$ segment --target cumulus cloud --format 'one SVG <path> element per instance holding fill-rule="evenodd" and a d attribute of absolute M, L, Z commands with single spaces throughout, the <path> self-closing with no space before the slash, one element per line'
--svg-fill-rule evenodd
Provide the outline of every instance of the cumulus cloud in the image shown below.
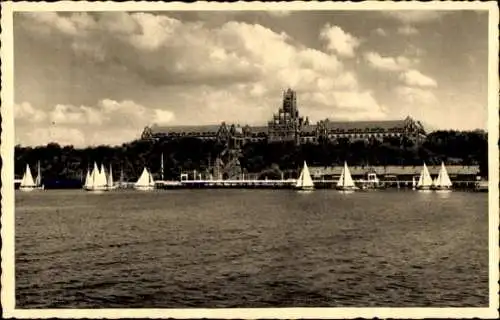
<path fill-rule="evenodd" d="M 364 57 L 370 67 L 380 70 L 393 71 L 400 71 L 408 69 L 411 66 L 417 63 L 417 60 L 412 59 L 402 56 L 394 57 L 386 56 L 382 56 L 376 52 L 368 52 L 364 54 Z"/>
<path fill-rule="evenodd" d="M 308 114 L 311 120 L 317 121 L 325 118 L 341 120 L 378 119 L 388 118 L 385 107 L 380 105 L 376 100 L 371 91 L 364 91 L 359 93 L 355 93 L 348 91 L 325 91 L 305 94 L 304 99 L 309 102 L 304 111 Z"/>
<path fill-rule="evenodd" d="M 291 11 L 287 10 L 270 10 L 265 12 L 269 13 L 268 14 L 274 17 L 285 17 L 290 15 L 291 13 Z"/>
<path fill-rule="evenodd" d="M 326 41 L 327 49 L 338 54 L 339 55 L 345 57 L 353 57 L 355 49 L 360 45 L 360 40 L 348 33 L 343 30 L 339 27 L 334 25 L 326 24 L 322 29 L 320 33 L 320 38 L 325 41 Z"/>
<path fill-rule="evenodd" d="M 410 115 L 418 119 L 426 121 L 427 124 L 434 126 L 442 127 L 443 123 L 443 112 L 439 107 L 441 104 L 438 98 L 431 89 L 427 88 L 412 87 L 403 85 L 395 88 L 396 97 L 402 102 L 402 107 L 400 111 L 403 114 Z"/>
<path fill-rule="evenodd" d="M 425 87 L 437 87 L 437 82 L 432 78 L 421 73 L 420 71 L 412 69 L 407 71 L 402 74 L 401 73 L 400 79 L 405 83 L 410 86 Z"/>
<path fill-rule="evenodd" d="M 395 10 L 391 11 L 386 11 L 382 13 L 387 16 L 395 19 L 404 23 L 423 23 L 439 19 L 444 15 L 449 13 L 449 11 L 427 10 Z"/>
<path fill-rule="evenodd" d="M 22 102 L 24 103 L 14 105 L 14 116 L 16 121 L 23 120 L 29 123 L 38 123 L 44 121 L 46 118 L 46 114 L 42 111 L 36 109 L 28 102 Z"/>
<path fill-rule="evenodd" d="M 387 32 L 382 28 L 378 28 L 376 29 L 375 29 L 374 33 L 380 36 L 385 36 L 383 37 L 387 36 Z"/>
<path fill-rule="evenodd" d="M 16 143 L 26 146 L 34 146 L 45 145 L 51 142 L 55 142 L 61 145 L 86 146 L 88 140 L 82 130 L 77 128 L 57 126 L 46 126 L 40 127 L 30 128 L 30 130 L 19 130 L 16 126 Z"/>
<path fill-rule="evenodd" d="M 372 93 L 360 87 L 356 73 L 348 69 L 339 57 L 353 56 L 360 41 L 337 26 L 326 25 L 319 35 L 327 44 L 328 52 L 306 47 L 297 43 L 288 34 L 276 32 L 261 25 L 231 21 L 210 25 L 197 21 L 185 22 L 168 16 L 149 13 L 115 13 L 56 15 L 43 13 L 25 14 L 22 26 L 43 39 L 48 34 L 52 40 L 57 36 L 76 59 L 84 59 L 104 63 L 106 67 L 116 65 L 139 77 L 151 88 L 168 89 L 168 101 L 174 105 L 175 113 L 161 109 L 152 110 L 130 101 L 101 100 L 96 106 L 83 106 L 60 104 L 46 112 L 46 116 L 58 125 L 108 128 L 112 118 L 122 127 L 133 128 L 135 136 L 123 133 L 119 138 L 123 143 L 129 137 L 136 138 L 146 123 L 161 122 L 181 124 L 219 123 L 223 121 L 257 124 L 264 124 L 281 104 L 281 91 L 289 87 L 298 91 L 301 112 L 315 114 L 318 121 L 331 114 L 334 119 L 336 114 L 360 119 L 376 116 L 384 116 L 384 110 L 378 103 Z M 96 141 L 84 131 L 85 140 L 92 144 Z"/>
<path fill-rule="evenodd" d="M 415 35 L 419 33 L 418 29 L 410 25 L 404 25 L 406 26 L 399 27 L 397 30 L 398 33 L 404 35 Z"/>
<path fill-rule="evenodd" d="M 16 120 L 16 137 L 25 144 L 32 145 L 45 144 L 49 142 L 57 142 L 61 144 L 71 144 L 77 146 L 82 146 L 86 144 L 119 143 L 137 138 L 144 126 L 153 123 L 163 124 L 171 122 L 174 118 L 174 114 L 168 110 L 156 109 L 149 109 L 132 101 L 117 101 L 105 99 L 100 101 L 94 106 L 57 105 L 48 110 L 37 109 L 26 102 L 16 106 L 17 113 Z M 33 123 L 37 124 L 34 128 Z"/>
<path fill-rule="evenodd" d="M 434 105 L 437 101 L 437 99 L 433 92 L 425 88 L 418 88 L 406 86 L 398 86 L 396 89 L 397 94 L 402 97 L 404 101 L 413 105 Z"/>

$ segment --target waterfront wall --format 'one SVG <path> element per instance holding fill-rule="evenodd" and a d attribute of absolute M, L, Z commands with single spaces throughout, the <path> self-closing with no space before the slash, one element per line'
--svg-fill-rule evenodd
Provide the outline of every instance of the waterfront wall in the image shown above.
<path fill-rule="evenodd" d="M 357 177 L 364 176 L 368 173 L 376 173 L 379 177 L 389 176 L 400 177 L 419 176 L 424 166 L 349 166 L 349 169 L 353 177 Z M 461 178 L 468 178 L 475 180 L 480 172 L 479 166 L 447 165 L 446 168 L 451 179 L 460 177 Z M 313 177 L 314 178 L 329 176 L 340 176 L 343 168 L 342 166 L 330 166 L 328 167 L 309 167 L 310 172 Z M 440 169 L 441 165 L 433 165 L 431 166 L 427 166 L 430 174 L 433 175 L 437 175 Z"/>

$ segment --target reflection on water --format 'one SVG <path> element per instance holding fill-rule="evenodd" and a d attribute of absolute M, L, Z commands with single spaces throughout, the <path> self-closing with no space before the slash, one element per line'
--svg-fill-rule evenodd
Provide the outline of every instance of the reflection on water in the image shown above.
<path fill-rule="evenodd" d="M 487 194 L 458 192 L 446 193 L 423 193 L 408 191 L 372 191 L 347 194 L 333 190 L 319 190 L 309 193 L 300 193 L 290 190 L 181 190 L 146 192 L 119 191 L 95 195 L 76 190 L 16 194 L 16 299 L 18 308 L 47 307 L 83 308 L 88 307 L 320 307 L 374 306 L 381 307 L 466 306 L 488 306 L 488 229 Z"/>

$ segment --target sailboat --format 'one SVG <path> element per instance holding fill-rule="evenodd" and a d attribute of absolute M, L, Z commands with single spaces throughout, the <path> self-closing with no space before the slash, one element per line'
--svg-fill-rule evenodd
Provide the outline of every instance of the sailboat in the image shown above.
<path fill-rule="evenodd" d="M 343 191 L 353 191 L 357 189 L 358 189 L 355 185 L 354 180 L 353 180 L 349 169 L 347 165 L 347 162 L 344 162 L 344 167 L 341 174 L 336 186 L 337 189 Z"/>
<path fill-rule="evenodd" d="M 144 167 L 143 171 L 137 182 L 135 183 L 134 188 L 138 190 L 153 190 L 155 187 L 155 183 L 153 178 L 151 174 L 148 169 Z"/>
<path fill-rule="evenodd" d="M 452 183 L 450 179 L 445 166 L 443 162 L 441 164 L 441 168 L 439 172 L 438 176 L 435 181 L 433 188 L 437 191 L 451 191 Z"/>
<path fill-rule="evenodd" d="M 417 185 L 417 190 L 430 190 L 433 184 L 433 181 L 431 176 L 425 163 L 424 161 L 422 172 L 421 170 L 421 172 Z"/>
<path fill-rule="evenodd" d="M 304 161 L 303 169 L 302 170 L 298 179 L 296 183 L 295 188 L 299 190 L 308 191 L 314 190 L 314 184 L 311 177 L 306 161 Z"/>
<path fill-rule="evenodd" d="M 112 172 L 112 167 L 110 163 L 108 178 L 107 181 L 107 185 L 109 190 L 113 190 L 117 188 L 118 187 L 114 185 L 113 175 Z"/>
<path fill-rule="evenodd" d="M 89 185 L 90 187 L 91 179 L 91 170 L 87 169 L 87 171 L 85 181 L 83 187 L 85 190 Z"/>
<path fill-rule="evenodd" d="M 107 177 L 106 176 L 103 165 L 101 165 L 101 169 L 100 170 L 95 162 L 94 163 L 94 167 L 91 173 L 89 175 L 89 172 L 84 186 L 84 190 L 99 193 L 104 191 L 108 191 Z"/>
<path fill-rule="evenodd" d="M 41 172 L 40 161 L 38 161 L 37 164 L 37 176 L 35 182 L 37 188 L 42 190 L 44 189 L 44 185 L 42 183 L 42 177 Z"/>
<path fill-rule="evenodd" d="M 21 181 L 20 188 L 19 186 L 20 191 L 26 192 L 30 192 L 30 191 L 42 189 L 42 187 L 38 184 L 37 184 L 33 178 L 29 165 L 27 163 L 25 172 Z M 38 181 L 38 176 L 37 179 Z"/>

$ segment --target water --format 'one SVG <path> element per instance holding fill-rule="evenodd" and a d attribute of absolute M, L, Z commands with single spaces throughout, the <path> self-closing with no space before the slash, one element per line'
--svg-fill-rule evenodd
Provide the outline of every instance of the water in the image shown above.
<path fill-rule="evenodd" d="M 488 218 L 486 193 L 455 192 L 448 194 L 424 193 L 408 191 L 377 191 L 342 194 L 334 190 L 319 190 L 306 194 L 285 190 L 180 190 L 145 192 L 121 191 L 95 195 L 78 190 L 49 191 L 16 194 L 16 300 L 18 308 L 103 308 L 126 307 L 134 308 L 233 307 L 420 307 L 428 306 L 488 307 Z"/>

